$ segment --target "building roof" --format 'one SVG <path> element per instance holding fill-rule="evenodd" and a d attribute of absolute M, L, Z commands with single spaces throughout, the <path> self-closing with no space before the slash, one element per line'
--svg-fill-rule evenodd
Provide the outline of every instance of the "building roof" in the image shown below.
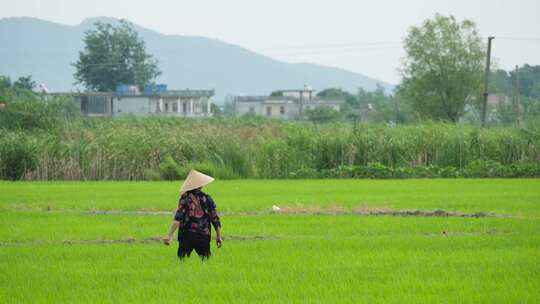
<path fill-rule="evenodd" d="M 90 96 L 101 96 L 108 97 L 116 95 L 116 93 L 114 92 L 102 92 L 86 91 L 88 92 L 83 92 L 73 95 Z"/>
<path fill-rule="evenodd" d="M 235 102 L 251 102 L 272 103 L 289 103 L 294 102 L 298 100 L 298 98 L 287 96 L 237 96 L 233 98 Z"/>
<path fill-rule="evenodd" d="M 215 90 L 193 90 L 187 89 L 185 90 L 169 90 L 161 92 L 150 93 L 150 94 L 142 92 L 140 93 L 122 93 L 120 94 L 116 92 L 101 92 L 91 91 L 75 93 L 52 93 L 48 94 L 54 96 L 59 95 L 83 96 L 87 96 L 116 97 L 142 98 L 155 97 L 165 97 L 174 98 L 185 97 L 183 98 L 190 97 L 198 98 L 201 97 L 210 97 L 214 96 Z"/>
<path fill-rule="evenodd" d="M 161 92 L 158 92 L 150 94 L 145 94 L 143 93 L 142 95 L 152 96 L 169 97 L 209 97 L 207 98 L 214 96 L 215 91 L 213 89 L 211 90 L 196 90 L 186 89 L 184 90 L 169 90 Z"/>
<path fill-rule="evenodd" d="M 279 103 L 285 103 L 300 102 L 299 98 L 288 96 L 238 96 L 234 97 L 234 102 L 250 102 L 265 103 L 263 104 L 270 103 L 274 104 Z M 306 100 L 307 99 L 302 100 L 303 104 L 341 104 L 345 103 L 345 99 L 341 98 L 323 97 L 314 96 L 312 99 Z"/>
<path fill-rule="evenodd" d="M 100 92 L 88 91 L 86 92 L 55 92 L 47 93 L 44 95 L 53 96 L 101 96 L 110 97 L 115 95 L 115 93 L 113 92 Z"/>
<path fill-rule="evenodd" d="M 346 102 L 347 101 L 343 98 L 322 97 L 321 97 L 314 97 L 314 98 L 305 102 L 306 103 L 324 103 L 329 104 L 327 103 L 336 104 L 342 104 Z"/>
<path fill-rule="evenodd" d="M 311 89 L 290 89 L 278 90 L 278 92 L 311 92 L 315 90 L 313 89 L 309 88 Z"/>
<path fill-rule="evenodd" d="M 236 102 L 261 102 L 266 100 L 267 98 L 268 100 L 268 96 L 235 96 L 233 100 Z"/>

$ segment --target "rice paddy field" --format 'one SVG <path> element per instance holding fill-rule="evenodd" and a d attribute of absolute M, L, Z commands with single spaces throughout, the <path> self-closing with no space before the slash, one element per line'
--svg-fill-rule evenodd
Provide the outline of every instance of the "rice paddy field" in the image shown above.
<path fill-rule="evenodd" d="M 217 181 L 205 189 L 217 203 L 223 224 L 224 246 L 219 249 L 212 243 L 213 258 L 203 263 L 195 256 L 180 263 L 176 257 L 177 243 L 166 247 L 158 240 L 167 232 L 178 198 L 179 182 L 0 182 L 0 303 L 260 303 L 538 303 L 540 296 L 540 179 L 422 179 L 418 180 L 243 180 Z M 279 206 L 281 211 L 272 211 L 273 205 Z"/>

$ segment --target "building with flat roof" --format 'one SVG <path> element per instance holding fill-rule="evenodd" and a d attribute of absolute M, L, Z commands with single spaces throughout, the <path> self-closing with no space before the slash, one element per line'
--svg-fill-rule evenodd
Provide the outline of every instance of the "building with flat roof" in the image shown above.
<path fill-rule="evenodd" d="M 195 90 L 187 89 L 185 90 L 170 90 L 150 92 L 85 92 L 72 95 L 82 114 L 86 116 L 120 116 L 124 115 L 145 116 L 184 117 L 188 118 L 203 117 L 211 117 L 211 111 L 210 110 L 212 101 L 211 99 L 214 95 L 214 90 Z"/>
<path fill-rule="evenodd" d="M 236 116 L 252 115 L 257 116 L 264 116 L 270 118 L 277 118 L 289 120 L 301 118 L 306 111 L 313 110 L 317 108 L 324 107 L 331 108 L 337 111 L 341 111 L 343 105 L 346 100 L 337 98 L 324 98 L 316 96 L 315 91 L 310 87 L 306 85 L 304 89 L 296 90 L 280 90 L 278 94 L 267 96 L 237 96 L 233 99 Z"/>

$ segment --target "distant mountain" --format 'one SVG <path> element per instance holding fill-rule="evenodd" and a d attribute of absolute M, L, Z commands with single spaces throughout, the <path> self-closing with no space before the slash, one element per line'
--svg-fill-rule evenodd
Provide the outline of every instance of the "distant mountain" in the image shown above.
<path fill-rule="evenodd" d="M 147 51 L 155 56 L 159 61 L 159 66 L 163 73 L 157 81 L 168 84 L 169 88 L 181 89 L 185 88 L 216 89 L 216 99 L 221 100 L 227 95 L 250 94 L 267 94 L 274 90 L 300 88 L 306 83 L 316 89 L 339 87 L 354 92 L 359 88 L 373 90 L 378 83 L 391 91 L 392 85 L 360 74 L 336 68 L 307 63 L 293 64 L 282 62 L 253 52 L 241 47 L 216 40 L 202 37 L 171 35 L 166 35 L 134 25 L 138 32 L 146 42 Z M 83 48 L 82 38 L 86 30 L 92 28 L 94 22 L 99 20 L 115 23 L 118 19 L 108 18 L 94 18 L 86 19 L 78 26 L 69 26 L 33 18 L 20 17 L 0 19 L 0 74 L 16 78 L 20 76 L 32 75 L 37 82 L 44 83 L 52 91 L 69 91 L 74 89 L 74 69 L 71 64 L 76 62 L 79 50 Z"/>

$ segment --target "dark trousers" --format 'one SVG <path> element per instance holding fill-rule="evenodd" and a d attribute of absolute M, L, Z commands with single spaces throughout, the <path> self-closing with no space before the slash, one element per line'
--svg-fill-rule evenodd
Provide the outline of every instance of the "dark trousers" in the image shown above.
<path fill-rule="evenodd" d="M 211 254 L 210 249 L 210 236 L 193 232 L 185 231 L 184 232 L 180 232 L 179 239 L 178 257 L 182 260 L 186 257 L 190 257 L 190 255 L 193 250 L 204 260 L 209 258 Z"/>

